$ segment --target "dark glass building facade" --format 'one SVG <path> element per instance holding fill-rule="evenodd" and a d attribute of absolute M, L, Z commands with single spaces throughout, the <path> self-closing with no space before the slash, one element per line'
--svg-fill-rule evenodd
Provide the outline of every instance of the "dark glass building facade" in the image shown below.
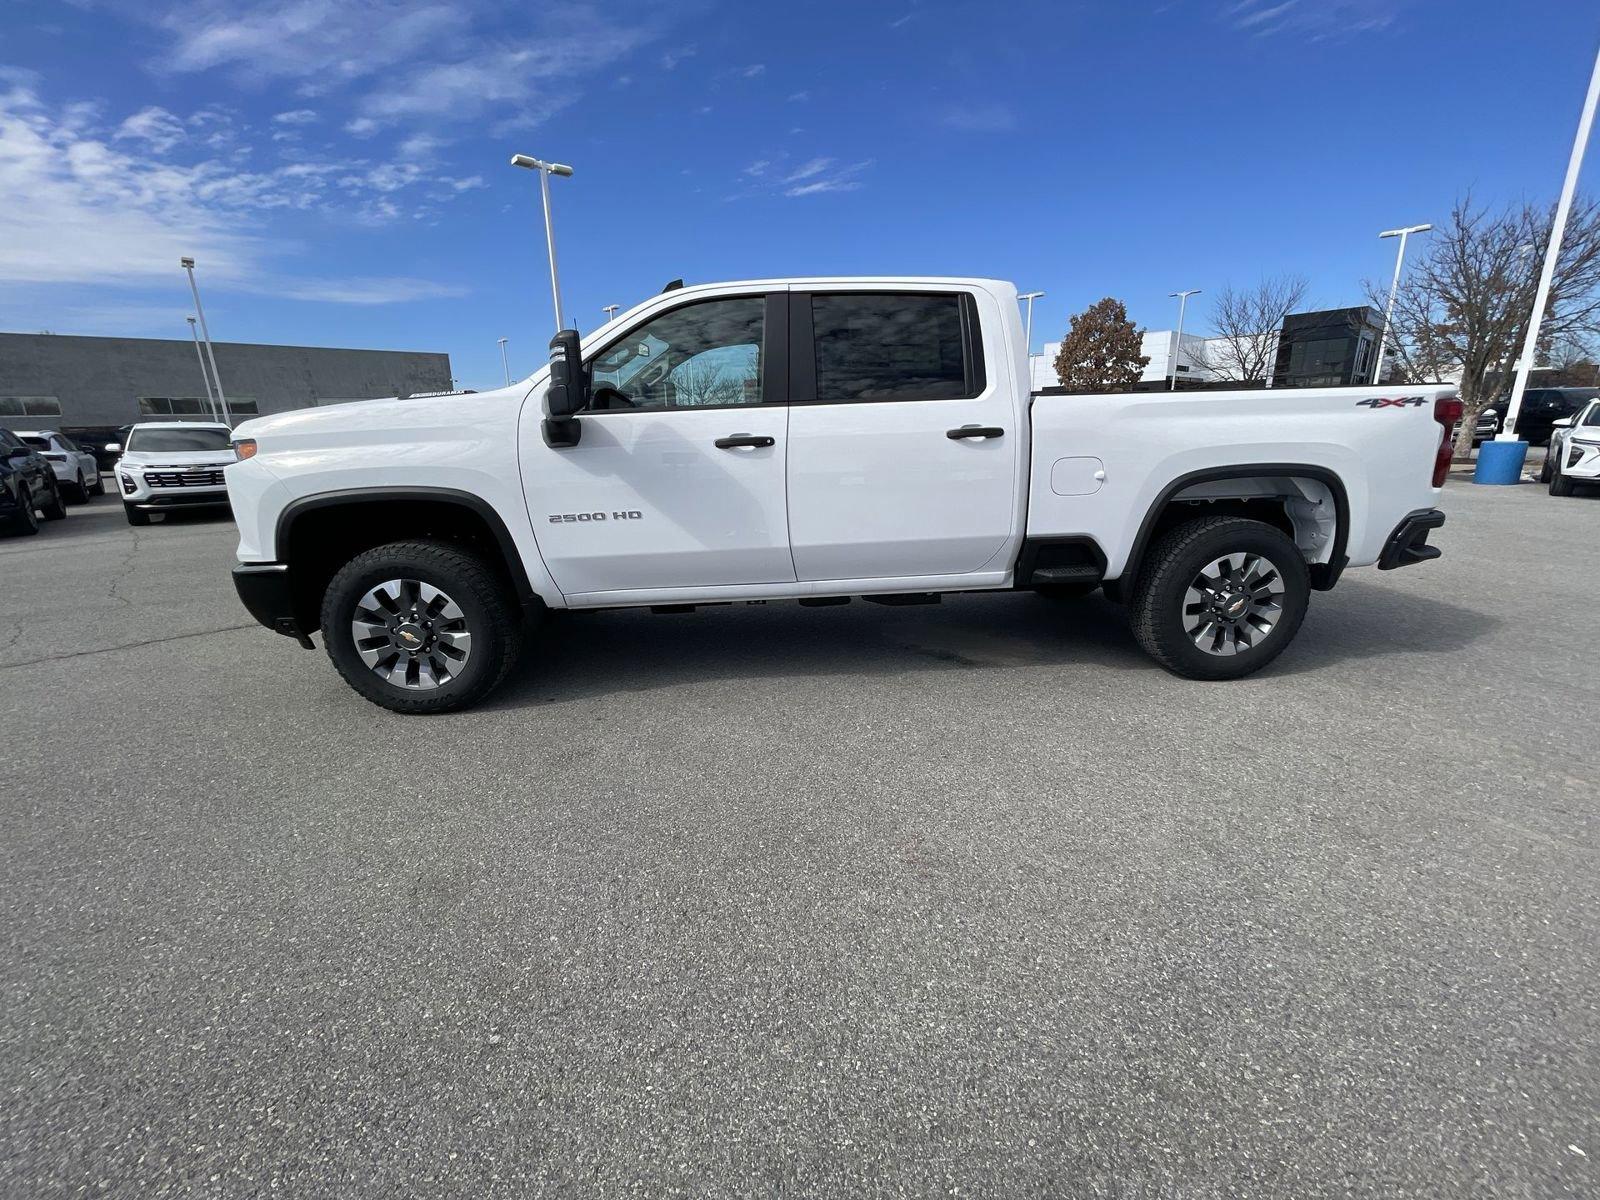
<path fill-rule="evenodd" d="M 1375 368 L 1377 348 L 1383 325 L 1383 314 L 1369 305 L 1349 308 L 1290 314 L 1284 319 L 1278 343 L 1273 378 L 1273 387 L 1318 387 L 1372 384 Z"/>

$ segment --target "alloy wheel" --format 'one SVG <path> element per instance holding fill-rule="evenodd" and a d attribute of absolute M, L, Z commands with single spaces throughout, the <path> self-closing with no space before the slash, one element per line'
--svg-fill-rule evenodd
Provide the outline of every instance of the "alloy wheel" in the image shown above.
<path fill-rule="evenodd" d="M 1184 631 L 1201 651 L 1214 656 L 1232 656 L 1253 648 L 1268 638 L 1281 617 L 1285 585 L 1277 565 L 1259 554 L 1240 552 L 1218 557 L 1198 572 L 1184 593 L 1182 615 Z"/>
<path fill-rule="evenodd" d="M 367 591 L 356 606 L 351 625 L 352 638 L 361 660 L 386 683 L 412 690 L 434 690 L 460 675 L 472 653 L 472 639 L 463 610 L 446 592 L 418 579 L 399 578 L 380 583 Z"/>

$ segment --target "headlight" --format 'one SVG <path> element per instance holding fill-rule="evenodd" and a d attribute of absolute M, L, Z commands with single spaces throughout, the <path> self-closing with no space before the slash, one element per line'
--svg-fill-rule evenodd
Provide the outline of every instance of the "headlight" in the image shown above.
<path fill-rule="evenodd" d="M 1600 440 L 1584 438 L 1573 437 L 1568 440 L 1574 445 L 1593 449 L 1600 448 Z"/>
<path fill-rule="evenodd" d="M 119 474 L 119 481 L 123 491 L 130 494 L 136 490 L 136 484 L 133 478 L 126 474 Z"/>

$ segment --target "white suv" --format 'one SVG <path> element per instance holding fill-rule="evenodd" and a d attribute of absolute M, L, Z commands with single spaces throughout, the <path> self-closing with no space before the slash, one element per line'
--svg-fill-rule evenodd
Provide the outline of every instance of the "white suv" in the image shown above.
<path fill-rule="evenodd" d="M 1600 399 L 1590 401 L 1572 417 L 1555 422 L 1541 478 L 1548 483 L 1550 494 L 1558 496 L 1571 496 L 1578 483 L 1600 484 Z"/>
<path fill-rule="evenodd" d="M 36 431 L 14 430 L 14 434 L 43 457 L 50 465 L 60 487 L 69 497 L 79 502 L 86 502 L 90 495 L 104 494 L 104 487 L 96 457 L 56 430 L 40 430 Z"/>
<path fill-rule="evenodd" d="M 224 468 L 236 461 L 230 428 L 217 422 L 141 422 L 130 429 L 126 445 L 107 447 L 123 451 L 115 470 L 128 521 L 135 526 L 149 525 L 151 512 L 179 507 L 228 506 Z"/>

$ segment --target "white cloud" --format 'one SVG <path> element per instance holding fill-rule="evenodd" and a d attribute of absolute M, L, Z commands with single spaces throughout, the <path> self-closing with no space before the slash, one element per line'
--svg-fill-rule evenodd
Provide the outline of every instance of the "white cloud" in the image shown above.
<path fill-rule="evenodd" d="M 158 106 L 149 106 L 123 120 L 114 137 L 120 140 L 133 140 L 147 142 L 155 151 L 164 153 L 186 138 L 187 132 L 183 121 L 165 109 Z"/>
<path fill-rule="evenodd" d="M 224 66 L 258 78 L 286 77 L 351 79 L 378 73 L 425 51 L 460 28 L 460 15 L 449 4 L 414 0 L 199 0 L 198 4 L 176 7 L 159 22 L 173 36 L 173 52 L 162 61 L 171 69 L 196 72 Z"/>
<path fill-rule="evenodd" d="M 1237 0 L 1222 7 L 1220 17 L 1240 33 L 1263 38 L 1283 33 L 1313 41 L 1342 40 L 1383 29 L 1391 25 L 1405 6 L 1405 0 L 1325 0 L 1309 5 L 1298 0 Z"/>
<path fill-rule="evenodd" d="M 360 117 L 347 122 L 344 127 L 346 132 L 358 137 L 367 137 L 377 132 L 379 126 L 377 121 L 366 117 Z"/>
<path fill-rule="evenodd" d="M 284 284 L 274 292 L 292 299 L 363 305 L 387 304 L 422 299 L 460 296 L 466 294 L 466 289 L 451 285 L 442 285 L 423 280 L 403 278 L 367 279 L 358 278 L 327 281 L 303 281 Z"/>
<path fill-rule="evenodd" d="M 811 93 L 806 90 L 801 90 L 790 94 L 787 98 L 789 102 L 796 103 L 802 103 L 811 100 Z"/>
<path fill-rule="evenodd" d="M 670 71 L 675 69 L 682 62 L 688 58 L 695 56 L 698 52 L 697 46 L 692 44 L 665 51 L 660 58 L 660 62 L 663 69 Z"/>
<path fill-rule="evenodd" d="M 741 77 L 749 79 L 758 77 L 764 73 L 766 69 L 766 64 L 758 63 L 747 66 L 738 72 Z"/>
<path fill-rule="evenodd" d="M 275 114 L 272 119 L 274 123 L 281 125 L 296 126 L 305 125 L 317 122 L 320 118 L 316 111 L 309 109 L 296 109 Z"/>
<path fill-rule="evenodd" d="M 1010 107 L 996 101 L 957 108 L 947 109 L 942 118 L 943 124 L 952 129 L 965 132 L 984 132 L 989 133 L 1010 131 L 1016 127 L 1016 115 Z"/>
<path fill-rule="evenodd" d="M 818 157 L 810 160 L 784 177 L 783 183 L 794 183 L 821 174 L 829 168 L 835 160 L 830 157 Z"/>
<path fill-rule="evenodd" d="M 820 180 L 786 189 L 784 195 L 790 197 L 802 197 L 821 193 L 851 191 L 858 189 L 862 185 L 858 180 L 836 179 Z"/>
<path fill-rule="evenodd" d="M 397 164 L 289 163 L 270 170 L 243 170 L 233 160 L 211 157 L 189 162 L 173 157 L 175 130 L 191 124 L 164 110 L 142 110 L 120 124 L 94 129 L 90 112 L 74 104 L 52 112 L 25 86 L 0 91 L 0 283 L 113 285 L 171 281 L 180 256 L 192 255 L 204 263 L 208 278 L 236 287 L 268 291 L 273 256 L 288 243 L 265 223 L 272 212 L 318 209 L 360 220 L 393 220 L 403 211 L 393 199 L 409 191 L 442 199 L 471 185 Z M 368 298 L 348 302 L 377 303 L 378 288 L 363 286 Z M 285 284 L 273 290 L 289 295 Z"/>

